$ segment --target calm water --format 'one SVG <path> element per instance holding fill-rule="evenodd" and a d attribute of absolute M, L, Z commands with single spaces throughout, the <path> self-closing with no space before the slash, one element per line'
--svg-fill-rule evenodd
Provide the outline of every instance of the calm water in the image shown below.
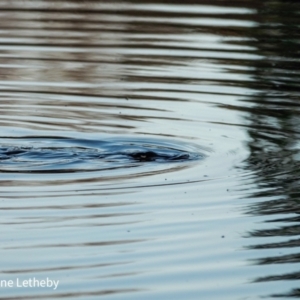
<path fill-rule="evenodd" d="M 168 1 L 81 1 L 3 0 L 0 4 L 0 173 L 1 245 L 0 299 L 190 299 L 236 300 L 249 299 L 279 299 L 300 298 L 299 278 L 300 258 L 300 129 L 300 50 L 300 1 L 254 1 Z M 49 287 L 37 287 L 43 280 L 48 280 Z"/>

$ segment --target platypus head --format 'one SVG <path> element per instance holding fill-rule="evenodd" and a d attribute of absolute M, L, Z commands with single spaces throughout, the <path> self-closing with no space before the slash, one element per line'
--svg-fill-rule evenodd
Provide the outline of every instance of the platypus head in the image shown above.
<path fill-rule="evenodd" d="M 150 161 L 154 161 L 159 157 L 155 152 L 151 151 L 145 151 L 141 152 L 137 152 L 128 154 L 134 159 L 137 161 L 143 162 Z"/>

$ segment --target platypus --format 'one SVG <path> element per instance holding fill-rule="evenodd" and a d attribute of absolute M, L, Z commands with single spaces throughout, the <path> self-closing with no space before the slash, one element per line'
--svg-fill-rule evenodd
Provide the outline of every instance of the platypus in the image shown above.
<path fill-rule="evenodd" d="M 142 151 L 144 152 L 140 152 L 130 153 L 129 156 L 130 156 L 136 160 L 139 161 L 143 162 L 146 161 L 156 161 L 154 160 L 160 156 L 155 153 L 156 152 L 150 151 Z"/>
<path fill-rule="evenodd" d="M 129 156 L 130 156 L 134 159 L 141 162 L 154 161 L 161 159 L 163 159 L 167 161 L 182 160 L 190 158 L 188 154 L 172 155 L 170 155 L 158 153 L 156 153 L 152 151 L 144 151 L 142 152 L 138 152 L 130 153 Z"/>

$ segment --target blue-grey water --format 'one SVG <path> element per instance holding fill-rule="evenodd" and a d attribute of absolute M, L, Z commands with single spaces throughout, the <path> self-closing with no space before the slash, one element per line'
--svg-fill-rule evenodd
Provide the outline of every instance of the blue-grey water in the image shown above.
<path fill-rule="evenodd" d="M 198 0 L 181 1 L 149 0 L 145 1 L 3 0 L 0 4 L 0 256 L 0 299 L 172 299 L 239 300 L 300 298 L 299 278 L 300 274 L 300 145 L 300 51 L 300 2 L 279 0 L 254 1 Z"/>

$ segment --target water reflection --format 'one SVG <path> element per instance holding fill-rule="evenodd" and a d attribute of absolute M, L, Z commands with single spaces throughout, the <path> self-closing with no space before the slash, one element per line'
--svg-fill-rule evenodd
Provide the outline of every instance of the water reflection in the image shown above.
<path fill-rule="evenodd" d="M 298 141 L 299 127 L 298 107 L 299 93 L 299 55 L 298 50 L 299 4 L 295 2 L 275 1 L 265 1 L 263 5 L 258 8 L 259 24 L 249 35 L 251 39 L 251 46 L 255 46 L 262 59 L 253 61 L 251 75 L 253 82 L 247 85 L 256 90 L 254 94 L 244 99 L 245 106 L 236 108 L 247 113 L 245 119 L 250 139 L 248 145 L 251 154 L 246 161 L 246 168 L 254 172 L 253 180 L 266 191 L 255 192 L 250 197 L 256 199 L 255 203 L 248 206 L 248 213 L 257 216 L 267 216 L 267 220 L 263 221 L 260 229 L 252 230 L 248 233 L 248 238 L 259 238 L 256 243 L 246 248 L 259 250 L 260 257 L 251 262 L 260 265 L 289 264 L 299 263 L 300 253 L 296 250 L 300 245 L 298 237 L 300 233 L 299 219 L 298 215 L 299 211 L 299 145 Z M 299 280 L 299 272 L 289 272 L 288 266 L 278 273 L 279 269 L 268 272 L 269 274 L 255 279 L 255 282 L 269 282 L 281 280 Z M 294 289 L 286 293 L 269 293 L 274 297 L 299 297 L 299 289 Z M 281 249 L 280 254 L 271 250 L 269 257 L 267 252 L 262 252 L 263 249 Z"/>
<path fill-rule="evenodd" d="M 76 162 L 77 171 L 57 174 L 22 172 L 22 166 L 0 176 L 1 245 L 0 256 L 3 257 L 1 279 L 28 279 L 28 275 L 61 279 L 60 291 L 1 289 L 4 299 L 79 298 L 97 299 L 103 297 L 130 299 L 253 299 L 265 295 L 299 297 L 293 280 L 298 278 L 299 247 L 298 204 L 299 146 L 297 141 L 298 133 L 299 66 L 297 45 L 299 3 L 292 1 L 184 1 L 147 0 L 140 3 L 133 1 L 1 1 L 0 23 L 0 107 L 1 145 L 3 150 L 3 137 L 10 137 L 25 149 L 32 149 L 28 136 L 39 137 L 44 143 L 54 137 L 68 136 L 70 141 L 92 141 L 124 139 L 146 140 L 147 154 L 152 153 L 154 140 L 158 151 L 164 152 L 162 145 L 155 142 L 170 143 L 171 159 L 179 151 L 202 154 L 201 159 L 160 164 L 139 155 L 125 158 L 133 164 L 98 172 L 81 172 L 98 167 L 94 159 Z M 43 168 L 48 151 L 31 162 L 34 169 Z M 4 150 L 0 168 L 9 163 Z M 69 150 L 57 153 L 68 159 Z M 197 150 L 181 145 L 197 145 Z M 284 286 L 271 284 L 285 280 Z M 108 164 L 115 164 L 108 153 Z M 88 157 L 93 158 L 94 152 L 87 151 Z"/>

